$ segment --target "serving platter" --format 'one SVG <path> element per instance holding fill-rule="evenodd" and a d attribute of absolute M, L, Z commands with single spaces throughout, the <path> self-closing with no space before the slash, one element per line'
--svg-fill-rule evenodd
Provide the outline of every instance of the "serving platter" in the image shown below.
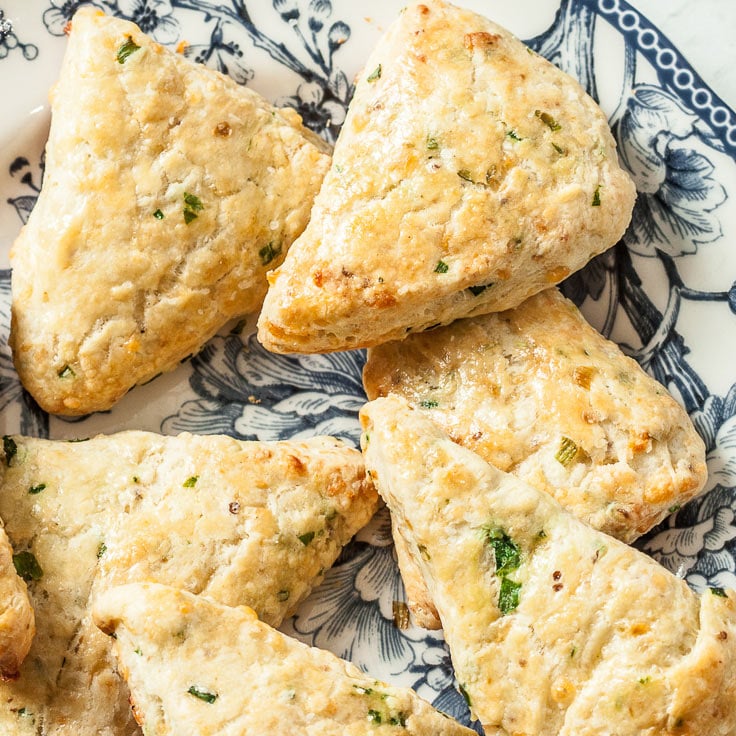
<path fill-rule="evenodd" d="M 736 114 L 704 81 L 667 37 L 636 8 L 620 0 L 522 0 L 512 3 L 460 1 L 511 29 L 534 49 L 579 79 L 608 114 L 623 163 L 635 180 L 639 194 L 631 225 L 623 240 L 564 283 L 563 290 L 602 333 L 614 339 L 682 402 L 707 446 L 709 477 L 704 495 L 679 510 L 636 544 L 699 591 L 707 587 L 736 588 L 736 251 L 736 204 Z M 9 354 L 10 294 L 9 248 L 36 201 L 43 177 L 43 149 L 49 124 L 48 91 L 56 78 L 64 46 L 64 28 L 80 4 L 89 4 L 135 22 L 158 41 L 235 78 L 280 105 L 295 106 L 309 127 L 334 142 L 353 91 L 353 80 L 376 40 L 405 3 L 401 0 L 376 0 L 368 6 L 344 0 L 97 0 L 0 0 L 0 84 L 4 102 L 0 133 L 0 431 L 69 440 L 126 429 L 227 434 L 242 439 L 276 440 L 330 434 L 357 445 L 359 434 L 357 414 L 365 399 L 361 381 L 363 351 L 309 356 L 280 356 L 267 353 L 254 338 L 255 314 L 225 328 L 198 355 L 129 394 L 111 411 L 71 420 L 45 415 L 20 385 Z M 441 710 L 469 723 L 468 709 L 454 682 L 450 658 L 440 634 L 405 625 L 404 593 L 395 562 L 387 513 L 382 510 L 345 550 L 321 586 L 282 627 L 285 632 L 351 660 L 378 678 L 412 687 Z"/>

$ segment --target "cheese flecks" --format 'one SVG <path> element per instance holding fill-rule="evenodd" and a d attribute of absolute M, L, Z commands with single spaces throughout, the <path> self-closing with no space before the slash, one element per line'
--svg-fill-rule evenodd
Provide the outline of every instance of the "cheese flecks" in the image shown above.
<path fill-rule="evenodd" d="M 182 359 L 195 352 L 230 318 L 258 310 L 267 289 L 266 271 L 279 263 L 308 220 L 311 204 L 329 164 L 328 146 L 304 127 L 295 111 L 273 107 L 256 93 L 157 44 L 132 23 L 83 7 L 74 17 L 59 80 L 51 94 L 52 122 L 46 153 L 44 181 L 38 201 L 11 252 L 13 305 L 10 341 L 19 378 L 41 406 L 51 413 L 78 415 L 108 408 L 132 387 L 176 366 Z"/>
<path fill-rule="evenodd" d="M 233 608 L 164 585 L 134 584 L 108 590 L 94 602 L 93 613 L 96 623 L 107 633 L 115 635 L 114 650 L 131 691 L 135 713 L 146 734 L 158 736 L 178 736 L 186 733 L 216 736 L 238 736 L 242 734 L 295 733 L 347 736 L 405 734 L 447 736 L 471 736 L 474 732 L 433 709 L 410 689 L 393 687 L 376 680 L 327 651 L 316 649 L 290 638 L 259 621 L 251 608 Z"/>
<path fill-rule="evenodd" d="M 16 451 L 5 468 L 0 508 L 8 536 L 16 549 L 31 552 L 42 573 L 27 584 L 36 615 L 37 636 L 15 682 L 0 683 L 0 732 L 9 736 L 35 735 L 41 726 L 46 736 L 128 736 L 138 732 L 127 702 L 128 693 L 114 671 L 109 642 L 90 621 L 90 599 L 110 586 L 137 581 L 159 582 L 209 596 L 229 605 L 248 604 L 269 624 L 278 625 L 310 593 L 351 537 L 368 521 L 376 509 L 377 495 L 366 475 L 360 453 L 331 438 L 275 443 L 241 442 L 225 436 L 164 436 L 143 432 L 126 432 L 73 443 L 13 437 Z M 28 489 L 44 487 L 33 495 Z"/>
<path fill-rule="evenodd" d="M 346 120 L 336 144 L 332 166 L 315 201 L 310 221 L 281 266 L 269 275 L 270 286 L 259 322 L 259 340 L 275 352 L 316 352 L 370 346 L 461 317 L 513 308 L 527 297 L 562 280 L 620 239 L 629 221 L 636 192 L 632 182 L 618 164 L 615 145 L 604 114 L 576 81 L 530 50 L 506 30 L 480 16 L 437 0 L 408 6 L 373 50 L 359 78 Z"/>
<path fill-rule="evenodd" d="M 629 543 L 701 491 L 706 478 L 705 447 L 684 410 L 662 386 L 587 323 L 576 307 L 553 288 L 529 298 L 515 309 L 459 321 L 448 326 L 370 349 L 362 378 L 370 400 L 391 393 L 403 396 L 460 444 L 471 449 L 493 465 L 554 496 L 568 511 L 592 526 Z M 398 539 L 399 562 L 419 621 L 436 626 L 420 577 L 415 576 Z"/>
<path fill-rule="evenodd" d="M 367 403 L 362 412 L 365 464 L 409 545 L 415 548 L 417 561 L 443 624 L 457 676 L 487 734 L 523 733 L 532 736 L 587 736 L 614 732 L 620 736 L 673 734 L 733 736 L 736 732 L 736 593 L 717 589 L 698 597 L 688 586 L 645 555 L 573 518 L 551 497 L 488 464 L 477 455 L 455 443 L 423 415 L 396 396 Z"/>

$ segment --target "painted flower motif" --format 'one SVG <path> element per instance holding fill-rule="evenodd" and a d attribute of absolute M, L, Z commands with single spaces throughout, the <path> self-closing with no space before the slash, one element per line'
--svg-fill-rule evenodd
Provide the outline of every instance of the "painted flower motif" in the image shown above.
<path fill-rule="evenodd" d="M 19 49 L 26 60 L 34 60 L 38 55 L 38 47 L 33 44 L 22 43 L 14 31 L 13 24 L 11 21 L 5 18 L 4 11 L 0 8 L 0 60 L 6 58 L 10 52 Z"/>
<path fill-rule="evenodd" d="M 364 356 L 361 352 L 336 353 L 331 355 L 297 356 L 284 356 L 268 353 L 252 334 L 244 346 L 239 334 L 233 334 L 214 338 L 199 355 L 192 359 L 193 373 L 189 383 L 200 399 L 184 403 L 178 413 L 162 422 L 162 432 L 190 431 L 202 433 L 224 433 L 242 439 L 275 440 L 327 434 L 338 437 L 357 446 L 360 434 L 357 412 L 366 400 L 360 379 Z"/>
<path fill-rule="evenodd" d="M 720 222 L 714 211 L 726 200 L 726 191 L 713 177 L 714 167 L 709 157 L 712 153 L 707 140 L 709 136 L 696 116 L 675 97 L 659 87 L 642 84 L 634 87 L 618 126 L 618 134 L 621 157 L 634 178 L 639 194 L 625 241 L 629 248 L 640 255 L 655 256 L 657 249 L 673 257 L 696 252 L 699 244 L 712 242 L 721 236 Z"/>
<path fill-rule="evenodd" d="M 383 509 L 360 536 L 347 547 L 334 567 L 328 571 L 317 592 L 301 605 L 297 614 L 283 626 L 283 630 L 312 645 L 328 649 L 368 672 L 388 668 L 394 682 L 410 687 L 416 677 L 413 673 L 416 669 L 426 632 L 415 629 L 398 629 L 393 622 L 393 603 L 404 600 L 404 591 L 393 554 L 393 547 L 390 541 L 390 521 L 387 510 Z M 374 544 L 382 538 L 385 544 Z"/>
<path fill-rule="evenodd" d="M 117 0 L 117 10 L 116 15 L 132 21 L 137 24 L 144 33 L 151 36 L 161 44 L 170 44 L 176 42 L 179 37 L 179 22 L 172 16 L 173 10 L 170 0 Z"/>
<path fill-rule="evenodd" d="M 254 72 L 244 64 L 244 52 L 236 39 L 235 28 L 232 24 L 219 20 L 215 26 L 208 44 L 185 46 L 184 55 L 196 62 L 207 66 L 227 75 L 240 84 L 245 84 L 253 78 Z"/>
<path fill-rule="evenodd" d="M 48 30 L 52 35 L 61 36 L 65 34 L 68 24 L 78 9 L 83 6 L 93 6 L 111 12 L 114 10 L 114 2 L 107 2 L 104 0 L 51 0 L 51 6 L 43 13 L 43 21 Z"/>
<path fill-rule="evenodd" d="M 330 129 L 337 129 L 344 122 L 346 113 L 346 104 L 336 98 L 328 88 L 327 91 L 321 82 L 311 81 L 299 85 L 295 96 L 282 98 L 276 103 L 282 106 L 289 106 L 295 108 L 302 118 L 306 126 L 317 133 L 323 133 Z"/>

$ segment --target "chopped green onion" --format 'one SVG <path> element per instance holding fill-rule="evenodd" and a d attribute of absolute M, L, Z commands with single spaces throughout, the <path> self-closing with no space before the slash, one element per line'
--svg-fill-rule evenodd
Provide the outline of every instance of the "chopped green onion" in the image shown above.
<path fill-rule="evenodd" d="M 158 210 L 154 211 L 153 216 L 155 219 L 160 220 L 164 219 L 164 214 L 161 209 L 156 209 Z"/>
<path fill-rule="evenodd" d="M 449 266 L 444 261 L 440 260 L 437 264 L 434 270 L 435 273 L 439 273 L 443 274 L 448 272 Z"/>
<path fill-rule="evenodd" d="M 555 459 L 561 464 L 566 467 L 574 460 L 578 452 L 578 447 L 574 441 L 567 437 L 563 436 L 561 439 L 559 448 L 555 455 Z"/>
<path fill-rule="evenodd" d="M 514 581 L 507 577 L 502 577 L 500 586 L 498 606 L 502 615 L 506 615 L 516 609 L 519 604 L 519 592 L 522 586 L 521 584 Z"/>
<path fill-rule="evenodd" d="M 428 409 L 437 408 L 439 405 L 438 401 L 431 399 L 423 400 L 419 404 L 421 408 Z"/>
<path fill-rule="evenodd" d="M 298 536 L 299 540 L 301 541 L 304 546 L 308 546 L 311 543 L 315 536 L 315 531 L 310 531 Z"/>
<path fill-rule="evenodd" d="M 24 551 L 13 555 L 12 560 L 17 574 L 27 582 L 40 580 L 43 575 L 43 570 L 35 557 L 30 551 Z"/>
<path fill-rule="evenodd" d="M 436 150 L 439 148 L 439 144 L 436 138 L 428 136 L 426 140 L 426 148 L 430 150 Z"/>
<path fill-rule="evenodd" d="M 35 495 L 43 491 L 47 487 L 45 483 L 39 483 L 39 484 L 31 486 L 28 491 L 28 494 Z"/>
<path fill-rule="evenodd" d="M 372 83 L 381 78 L 382 72 L 382 65 L 378 63 L 378 65 L 371 74 L 367 77 L 366 82 Z"/>
<path fill-rule="evenodd" d="M 198 217 L 197 213 L 203 210 L 204 206 L 201 201 L 200 198 L 195 195 L 185 192 L 183 196 L 184 202 L 183 214 L 185 223 L 189 224 Z"/>
<path fill-rule="evenodd" d="M 76 375 L 72 368 L 68 365 L 66 365 L 57 372 L 58 377 L 63 378 L 73 377 Z"/>
<path fill-rule="evenodd" d="M 102 557 L 105 553 L 107 551 L 107 547 L 105 543 L 101 541 L 98 547 L 97 556 L 98 559 Z"/>
<path fill-rule="evenodd" d="M 282 246 L 280 243 L 274 246 L 273 242 L 269 242 L 268 244 L 259 250 L 259 256 L 263 265 L 265 266 L 275 259 L 282 251 Z"/>
<path fill-rule="evenodd" d="M 496 570 L 496 575 L 503 576 L 517 569 L 521 563 L 521 552 L 519 546 L 507 535 L 503 529 L 487 525 L 482 528 L 485 540 L 494 551 Z"/>
<path fill-rule="evenodd" d="M 546 125 L 554 132 L 559 131 L 562 126 L 549 114 L 539 110 L 535 110 L 535 115 Z"/>
<path fill-rule="evenodd" d="M 711 593 L 719 597 L 727 597 L 726 590 L 720 587 L 711 587 L 710 590 Z"/>
<path fill-rule="evenodd" d="M 116 56 L 117 61 L 121 64 L 125 63 L 130 56 L 141 48 L 133 41 L 131 36 L 128 36 L 126 41 L 118 48 Z"/>
<path fill-rule="evenodd" d="M 458 177 L 468 182 L 475 183 L 473 179 L 472 175 L 470 171 L 466 169 L 461 169 L 457 171 Z"/>
<path fill-rule="evenodd" d="M 191 476 L 183 483 L 183 487 L 190 488 L 194 487 L 196 484 L 198 480 L 199 476 Z"/>
<path fill-rule="evenodd" d="M 599 185 L 594 192 L 591 205 L 595 207 L 597 207 L 601 205 L 600 189 L 600 185 Z"/>
<path fill-rule="evenodd" d="M 210 704 L 214 703 L 217 699 L 218 695 L 207 691 L 202 689 L 195 685 L 194 685 L 189 688 L 187 692 L 191 695 Z"/>

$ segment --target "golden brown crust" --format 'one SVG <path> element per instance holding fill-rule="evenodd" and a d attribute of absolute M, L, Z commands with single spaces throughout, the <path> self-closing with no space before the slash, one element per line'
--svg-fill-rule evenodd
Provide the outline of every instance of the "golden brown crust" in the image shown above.
<path fill-rule="evenodd" d="M 373 51 L 357 83 L 355 95 L 335 149 L 333 161 L 314 206 L 309 225 L 280 267 L 269 275 L 270 286 L 259 322 L 259 340 L 275 352 L 317 352 L 375 345 L 456 318 L 514 307 L 528 296 L 558 282 L 619 239 L 627 226 L 635 197 L 634 185 L 618 165 L 614 141 L 603 113 L 574 80 L 531 51 L 507 31 L 476 14 L 436 0 L 407 7 Z"/>
<path fill-rule="evenodd" d="M 575 306 L 553 288 L 530 298 L 514 310 L 474 318 L 370 349 L 362 378 L 369 398 L 398 394 L 420 409 L 458 443 L 473 450 L 490 463 L 551 494 L 571 512 L 594 527 L 630 543 L 700 492 L 706 479 L 705 448 L 683 408 L 634 362 L 587 324 Z M 410 554 L 402 553 L 399 562 L 416 622 L 433 629 L 439 624 Z M 558 456 L 562 443 L 567 441 L 570 453 L 563 465 Z"/>
<path fill-rule="evenodd" d="M 195 352 L 230 318 L 258 310 L 267 289 L 265 272 L 279 262 L 308 220 L 310 207 L 330 160 L 326 145 L 304 128 L 296 112 L 276 109 L 252 91 L 153 42 L 133 24 L 83 7 L 74 17 L 60 79 L 52 94 L 52 124 L 47 148 L 44 183 L 37 204 L 12 249 L 13 314 L 10 340 L 18 375 L 42 408 L 52 413 L 77 415 L 108 408 L 132 387 L 178 365 L 180 360 Z M 137 47 L 121 64 L 117 54 L 128 42 Z"/>
<path fill-rule="evenodd" d="M 514 310 L 477 317 L 371 349 L 362 376 L 369 399 L 393 393 L 403 396 L 414 406 L 421 409 L 453 438 L 502 470 L 510 472 L 551 495 L 582 520 L 628 543 L 649 530 L 675 508 L 684 504 L 702 489 L 707 476 L 704 445 L 684 410 L 662 385 L 646 374 L 639 365 L 587 323 L 575 306 L 554 288 L 532 297 Z M 571 457 L 558 457 L 566 437 Z"/>
<path fill-rule="evenodd" d="M 262 618 L 276 626 L 311 592 L 352 535 L 370 519 L 377 505 L 376 493 L 366 476 L 360 453 L 331 438 L 275 443 L 241 442 L 225 436 L 164 436 L 143 432 L 125 432 L 74 443 L 15 437 L 17 450 L 5 472 L 0 512 L 14 547 L 32 552 L 44 573 L 28 585 L 39 630 L 17 681 L 0 685 L 0 734 L 25 736 L 33 722 L 21 715 L 30 712 L 48 736 L 128 736 L 137 732 L 127 702 L 127 693 L 113 669 L 108 641 L 90 620 L 89 600 L 108 586 L 141 580 L 165 583 L 207 595 L 226 604 L 254 606 Z M 31 495 L 27 489 L 44 485 L 43 490 Z"/>
<path fill-rule="evenodd" d="M 412 549 L 439 612 L 457 676 L 487 734 L 525 734 L 529 736 L 658 736 L 682 734 L 736 735 L 736 711 L 732 706 L 736 683 L 736 592 L 717 589 L 698 596 L 681 580 L 642 553 L 586 525 L 567 513 L 552 497 L 491 466 L 474 453 L 454 443 L 421 412 L 410 408 L 400 397 L 392 396 L 368 403 L 361 412 L 365 464 Z"/>
<path fill-rule="evenodd" d="M 13 550 L 0 520 L 0 679 L 15 679 L 18 675 L 18 671 L 30 648 L 35 632 L 35 621 L 26 586 L 17 573 L 13 561 Z"/>
<path fill-rule="evenodd" d="M 330 653 L 298 642 L 260 622 L 251 609 L 229 607 L 170 587 L 151 584 L 134 584 L 108 590 L 94 602 L 94 619 L 105 632 L 116 634 L 114 648 L 122 671 L 135 697 L 137 717 L 151 736 L 177 736 L 185 732 L 207 736 L 231 734 L 317 734 L 328 736 L 389 736 L 398 732 L 420 736 L 472 736 L 473 732 L 436 711 L 409 688 L 397 688 L 378 681 Z"/>

